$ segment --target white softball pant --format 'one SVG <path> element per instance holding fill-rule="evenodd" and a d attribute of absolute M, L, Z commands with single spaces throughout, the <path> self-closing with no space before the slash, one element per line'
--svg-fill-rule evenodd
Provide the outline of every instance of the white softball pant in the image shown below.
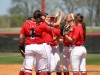
<path fill-rule="evenodd" d="M 47 59 L 47 67 L 49 71 L 50 72 L 54 71 L 55 67 L 55 62 L 53 57 L 51 60 L 52 54 L 51 56 L 52 50 L 52 49 L 51 45 L 47 44 L 48 43 L 43 43 L 43 44 L 45 47 Z M 51 65 L 51 61 L 52 63 L 52 68 Z"/>
<path fill-rule="evenodd" d="M 86 71 L 86 66 L 85 68 L 86 64 L 86 56 L 87 52 L 85 47 L 83 45 L 79 46 L 72 45 L 71 50 L 72 48 L 70 59 L 71 59 L 71 63 L 72 71 L 76 72 L 77 71 L 84 71 L 82 72 Z"/>
<path fill-rule="evenodd" d="M 62 54 L 62 59 L 63 71 L 65 72 L 69 71 L 68 66 L 70 62 L 70 47 L 64 46 Z"/>
<path fill-rule="evenodd" d="M 62 71 L 60 65 L 60 56 L 59 45 L 55 46 L 52 46 L 52 55 L 54 56 L 51 57 L 51 61 L 53 57 L 54 58 L 55 64 L 56 68 L 55 66 L 55 71 L 57 72 L 61 72 Z M 51 63 L 51 65 L 52 65 L 52 64 Z"/>
<path fill-rule="evenodd" d="M 30 45 L 26 45 L 25 50 L 25 72 L 30 72 L 31 73 L 32 72 L 32 68 L 34 63 L 34 60 L 36 60 L 36 62 L 38 65 L 37 69 L 39 70 L 37 71 L 46 71 L 46 58 L 47 60 L 46 53 L 44 47 L 44 45 L 42 44 L 32 44 Z"/>

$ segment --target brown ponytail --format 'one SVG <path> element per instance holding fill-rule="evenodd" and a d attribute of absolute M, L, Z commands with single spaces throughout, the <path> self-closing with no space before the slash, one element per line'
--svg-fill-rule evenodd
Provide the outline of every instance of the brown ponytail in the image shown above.
<path fill-rule="evenodd" d="M 83 30 L 84 40 L 86 39 L 86 27 L 85 22 L 82 22 L 82 26 Z"/>
<path fill-rule="evenodd" d="M 84 18 L 82 14 L 77 14 L 77 19 L 82 25 L 83 31 L 84 41 L 86 38 L 86 25 L 84 21 Z"/>

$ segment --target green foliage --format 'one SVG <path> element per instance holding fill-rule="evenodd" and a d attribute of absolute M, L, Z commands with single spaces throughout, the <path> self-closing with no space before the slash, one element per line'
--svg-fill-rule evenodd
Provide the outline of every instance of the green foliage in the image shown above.
<path fill-rule="evenodd" d="M 12 6 L 13 7 L 9 8 L 9 12 L 11 15 L 15 13 L 20 14 L 18 15 L 23 15 L 27 17 L 31 16 L 35 8 L 36 9 L 41 9 L 38 7 L 42 5 L 38 5 L 40 4 L 40 0 L 11 0 L 12 2 Z"/>
<path fill-rule="evenodd" d="M 23 23 L 26 19 L 26 17 L 22 15 L 14 14 L 11 16 L 11 27 L 21 27 Z"/>
<path fill-rule="evenodd" d="M 9 16 L 5 15 L 4 16 L 0 16 L 0 28 L 9 27 L 9 18 L 10 20 Z"/>

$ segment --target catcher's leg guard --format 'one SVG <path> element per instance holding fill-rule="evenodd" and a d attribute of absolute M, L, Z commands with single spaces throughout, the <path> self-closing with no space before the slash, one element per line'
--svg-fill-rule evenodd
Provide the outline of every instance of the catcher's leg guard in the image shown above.
<path fill-rule="evenodd" d="M 62 73 L 60 72 L 56 72 L 56 75 L 62 75 Z"/>
<path fill-rule="evenodd" d="M 81 73 L 81 75 L 87 75 L 86 71 L 85 73 Z"/>
<path fill-rule="evenodd" d="M 24 75 L 24 71 L 21 71 L 20 69 L 19 75 Z"/>
<path fill-rule="evenodd" d="M 27 72 L 25 72 L 25 75 L 33 75 L 31 73 Z"/>
<path fill-rule="evenodd" d="M 80 75 L 79 72 L 75 72 L 77 73 L 73 73 L 73 75 Z"/>
<path fill-rule="evenodd" d="M 69 72 L 64 72 L 64 75 L 69 75 Z"/>

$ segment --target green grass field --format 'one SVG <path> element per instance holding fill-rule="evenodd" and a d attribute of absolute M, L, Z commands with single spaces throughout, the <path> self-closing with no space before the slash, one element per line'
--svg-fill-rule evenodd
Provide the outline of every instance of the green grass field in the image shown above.
<path fill-rule="evenodd" d="M 22 64 L 23 60 L 23 58 L 20 53 L 0 53 L 0 64 Z"/>
<path fill-rule="evenodd" d="M 23 58 L 20 53 L 0 53 L 0 64 L 22 64 L 23 60 Z M 87 54 L 87 61 L 86 59 L 87 63 L 86 61 L 87 65 L 100 65 L 100 54 Z M 62 60 L 62 59 L 61 58 L 61 60 Z"/>

